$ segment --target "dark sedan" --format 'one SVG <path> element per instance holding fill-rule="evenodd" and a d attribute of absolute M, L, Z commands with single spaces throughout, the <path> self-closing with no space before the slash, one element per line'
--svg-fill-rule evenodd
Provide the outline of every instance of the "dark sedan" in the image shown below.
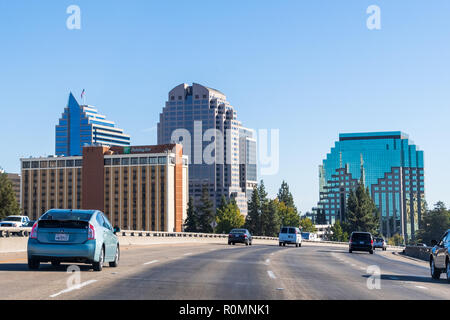
<path fill-rule="evenodd" d="M 252 245 L 252 236 L 248 230 L 246 229 L 232 229 L 229 234 L 228 239 L 228 244 L 231 245 L 235 245 L 235 243 L 244 243 L 247 245 Z"/>
<path fill-rule="evenodd" d="M 432 241 L 432 245 L 434 245 L 431 251 L 430 260 L 430 267 L 431 275 L 433 279 L 439 279 L 442 273 L 445 273 L 447 281 L 450 283 L 450 229 L 445 232 L 443 236 L 439 242 L 435 241 Z"/>

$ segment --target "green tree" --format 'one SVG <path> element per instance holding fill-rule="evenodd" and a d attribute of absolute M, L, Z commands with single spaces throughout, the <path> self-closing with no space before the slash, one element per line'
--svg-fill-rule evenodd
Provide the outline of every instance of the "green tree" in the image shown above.
<path fill-rule="evenodd" d="M 198 214 L 194 206 L 193 198 L 191 197 L 190 197 L 188 202 L 187 215 L 185 222 L 185 231 L 188 232 L 198 232 L 198 228 L 199 220 Z"/>
<path fill-rule="evenodd" d="M 216 229 L 216 233 L 226 233 L 230 232 L 234 228 L 239 228 L 243 226 L 245 222 L 243 215 L 241 215 L 240 211 L 234 199 L 231 199 L 228 203 L 224 196 L 222 196 L 221 206 L 217 208 L 216 215 L 216 220 L 217 224 Z"/>
<path fill-rule="evenodd" d="M 298 227 L 300 224 L 300 217 L 297 213 L 294 208 L 286 206 L 287 205 L 283 202 L 279 202 L 277 197 L 277 199 L 275 199 L 277 206 L 278 215 L 279 217 L 281 226 L 294 226 Z"/>
<path fill-rule="evenodd" d="M 329 238 L 330 238 L 331 241 L 344 242 L 348 241 L 349 237 L 348 233 L 344 231 L 340 222 L 341 221 L 336 221 L 336 222 L 330 229 L 331 233 L 332 233 Z"/>
<path fill-rule="evenodd" d="M 6 173 L 0 173 L 0 219 L 4 218 L 10 215 L 19 215 L 21 210 L 19 205 L 16 199 L 12 184 L 8 178 Z"/>
<path fill-rule="evenodd" d="M 397 233 L 398 234 L 394 234 L 391 238 L 388 239 L 388 244 L 391 245 L 395 246 L 399 246 L 404 244 L 404 240 L 403 236 Z"/>
<path fill-rule="evenodd" d="M 202 192 L 202 196 L 200 200 L 200 204 L 197 210 L 199 218 L 198 221 L 198 226 L 199 232 L 208 233 L 213 233 L 213 226 L 212 226 L 215 221 L 215 214 L 212 201 L 210 200 L 208 186 L 203 186 Z"/>
<path fill-rule="evenodd" d="M 302 232 L 309 232 L 313 233 L 317 231 L 314 224 L 313 224 L 312 220 L 306 217 L 305 217 L 300 220 L 300 225 L 302 229 Z"/>
<path fill-rule="evenodd" d="M 369 190 L 364 187 L 364 185 L 360 182 L 355 190 L 351 190 L 348 197 L 346 212 L 347 210 L 346 225 L 345 231 L 349 232 L 356 231 L 370 232 L 375 235 L 379 226 L 378 209 L 371 197 Z"/>
<path fill-rule="evenodd" d="M 430 245 L 432 240 L 439 240 L 446 230 L 450 228 L 450 210 L 448 210 L 443 202 L 440 201 L 435 204 L 433 209 L 428 211 L 422 216 L 421 227 L 418 231 L 416 236 L 417 242 L 424 243 Z"/>
<path fill-rule="evenodd" d="M 247 215 L 245 221 L 245 226 L 251 234 L 260 235 L 261 233 L 261 205 L 259 195 L 259 191 L 257 186 L 255 186 L 252 193 L 251 198 L 248 202 L 248 210 Z"/>
<path fill-rule="evenodd" d="M 278 215 L 277 204 L 277 200 L 269 200 L 265 201 L 262 201 L 261 215 L 262 225 L 262 235 L 266 236 L 270 236 L 274 237 L 277 236 L 280 229 L 280 220 Z"/>
<path fill-rule="evenodd" d="M 288 207 L 293 208 L 297 213 L 297 209 L 294 203 L 293 195 L 292 194 L 289 189 L 289 187 L 286 181 L 283 180 L 277 196 L 279 202 L 284 202 L 284 204 Z"/>

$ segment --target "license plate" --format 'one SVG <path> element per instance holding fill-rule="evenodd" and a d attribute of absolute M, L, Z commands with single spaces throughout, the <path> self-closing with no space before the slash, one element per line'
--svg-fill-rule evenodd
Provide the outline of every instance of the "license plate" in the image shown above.
<path fill-rule="evenodd" d="M 360 241 L 360 244 L 364 244 L 364 241 Z"/>
<path fill-rule="evenodd" d="M 68 241 L 69 239 L 69 234 L 55 234 L 55 241 Z"/>

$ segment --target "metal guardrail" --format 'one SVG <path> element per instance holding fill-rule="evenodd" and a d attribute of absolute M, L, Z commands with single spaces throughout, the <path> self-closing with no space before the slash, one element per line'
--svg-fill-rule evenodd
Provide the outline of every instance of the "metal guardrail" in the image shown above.
<path fill-rule="evenodd" d="M 5 237 L 16 236 L 23 237 L 27 237 L 31 231 L 32 228 L 30 227 L 0 227 L 0 238 Z"/>
<path fill-rule="evenodd" d="M 404 253 L 407 256 L 413 257 L 421 260 L 428 261 L 429 261 L 432 247 L 418 246 L 406 246 Z"/>

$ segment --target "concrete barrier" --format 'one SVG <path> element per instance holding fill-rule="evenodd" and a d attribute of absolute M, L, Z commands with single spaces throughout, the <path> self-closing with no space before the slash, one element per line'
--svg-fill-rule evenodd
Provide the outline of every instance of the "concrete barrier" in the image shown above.
<path fill-rule="evenodd" d="M 406 246 L 405 251 L 404 250 L 405 255 L 419 259 L 426 261 L 429 261 L 432 247 L 416 246 Z"/>

